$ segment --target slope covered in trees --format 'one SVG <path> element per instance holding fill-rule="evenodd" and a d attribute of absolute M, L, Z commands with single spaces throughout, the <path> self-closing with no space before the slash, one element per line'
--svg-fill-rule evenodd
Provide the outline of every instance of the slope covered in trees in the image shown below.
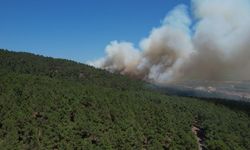
<path fill-rule="evenodd" d="M 213 150 L 220 149 L 234 149 L 241 150 L 250 149 L 250 121 L 249 112 L 245 110 L 236 109 L 220 104 L 196 99 L 164 95 L 158 92 L 147 89 L 146 83 L 115 74 L 111 74 L 105 71 L 71 61 L 66 60 L 49 58 L 26 53 L 17 53 L 4 50 L 0 50 L 0 147 L 6 149 L 179 149 L 183 150 L 198 149 L 197 140 L 191 129 L 195 125 L 202 129 L 205 138 L 204 141 L 205 148 Z"/>

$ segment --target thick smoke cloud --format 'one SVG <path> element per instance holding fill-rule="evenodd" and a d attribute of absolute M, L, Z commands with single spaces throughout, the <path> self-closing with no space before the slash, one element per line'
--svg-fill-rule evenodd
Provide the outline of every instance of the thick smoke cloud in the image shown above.
<path fill-rule="evenodd" d="M 189 17 L 188 8 L 184 5 L 180 5 L 174 8 L 165 18 L 161 26 L 153 29 L 148 37 L 142 40 L 138 49 L 134 47 L 132 43 L 126 42 L 122 42 L 112 41 L 106 48 L 107 56 L 96 61 L 90 63 L 91 65 L 108 70 L 112 72 L 117 72 L 160 84 L 163 84 L 174 81 L 195 79 L 212 80 L 250 80 L 250 1 L 248 0 L 192 0 L 192 10 L 193 20 Z"/>

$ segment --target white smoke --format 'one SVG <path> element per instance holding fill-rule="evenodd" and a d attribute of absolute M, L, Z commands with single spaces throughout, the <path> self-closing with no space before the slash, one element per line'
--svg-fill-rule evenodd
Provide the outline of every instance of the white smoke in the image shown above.
<path fill-rule="evenodd" d="M 184 5 L 180 5 L 174 8 L 166 17 L 160 27 L 153 29 L 148 37 L 142 40 L 138 49 L 134 47 L 132 43 L 126 42 L 119 42 L 115 41 L 106 47 L 107 56 L 89 64 L 114 72 L 118 72 L 160 84 L 178 80 L 197 79 L 215 80 L 238 79 L 250 79 L 250 16 L 250 0 L 192 0 L 192 13 L 195 19 L 191 20 L 188 13 L 188 8 Z"/>

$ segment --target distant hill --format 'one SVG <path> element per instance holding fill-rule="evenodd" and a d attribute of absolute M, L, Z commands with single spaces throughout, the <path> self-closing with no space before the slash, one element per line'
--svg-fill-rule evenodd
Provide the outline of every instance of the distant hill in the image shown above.
<path fill-rule="evenodd" d="M 199 99 L 165 95 L 160 92 L 153 90 L 143 81 L 135 80 L 125 76 L 114 74 L 82 64 L 67 60 L 50 58 L 21 52 L 12 52 L 5 50 L 0 50 L 0 148 L 5 149 L 108 149 L 173 149 L 188 150 L 201 148 L 210 150 L 225 149 L 229 149 L 246 150 L 250 149 L 250 116 L 248 111 L 239 109 L 234 109 L 223 104 L 219 103 L 200 100 Z M 191 130 L 197 128 L 197 132 Z M 203 141 L 196 141 L 200 139 Z"/>
<path fill-rule="evenodd" d="M 168 94 L 171 95 L 175 95 L 191 97 L 195 97 L 211 99 L 221 99 L 233 101 L 238 101 L 245 102 L 250 104 L 250 82 L 248 81 L 200 81 L 196 80 L 198 81 L 184 81 L 172 83 L 169 84 L 164 86 L 156 86 L 154 87 L 159 89 L 158 90 L 164 91 Z"/>

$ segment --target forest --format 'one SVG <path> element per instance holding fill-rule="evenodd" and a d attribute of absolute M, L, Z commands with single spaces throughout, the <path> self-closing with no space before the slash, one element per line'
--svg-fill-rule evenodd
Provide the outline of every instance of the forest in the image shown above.
<path fill-rule="evenodd" d="M 148 83 L 125 76 L 109 72 L 83 64 L 68 60 L 51 58 L 22 52 L 13 52 L 2 49 L 0 51 L 0 149 L 12 150 L 17 149 L 28 149 L 32 150 L 37 149 L 73 149 L 77 150 L 94 149 L 100 150 L 107 149 L 111 149 L 128 150 L 133 149 L 156 150 L 191 150 L 199 148 L 196 136 L 192 131 L 192 127 L 195 125 L 202 131 L 203 145 L 203 149 L 214 150 L 250 150 L 250 109 L 243 109 L 212 100 L 206 100 L 168 95 L 149 88 Z"/>

